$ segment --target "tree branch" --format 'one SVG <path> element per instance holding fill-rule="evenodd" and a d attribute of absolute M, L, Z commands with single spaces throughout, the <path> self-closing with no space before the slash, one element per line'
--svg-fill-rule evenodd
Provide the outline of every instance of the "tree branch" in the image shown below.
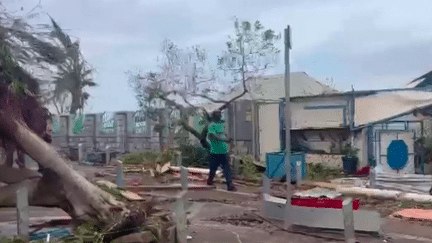
<path fill-rule="evenodd" d="M 214 103 L 225 103 L 228 101 L 222 100 L 217 100 L 210 97 L 204 94 L 188 93 L 190 95 L 196 97 L 200 97 L 208 100 Z"/>

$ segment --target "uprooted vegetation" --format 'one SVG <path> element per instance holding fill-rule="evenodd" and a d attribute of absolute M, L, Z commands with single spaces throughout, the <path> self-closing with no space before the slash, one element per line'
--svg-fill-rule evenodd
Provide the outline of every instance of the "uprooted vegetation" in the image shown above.
<path fill-rule="evenodd" d="M 307 165 L 307 179 L 312 180 L 329 180 L 342 177 L 343 175 L 340 168 L 329 167 L 319 163 L 315 164 L 311 163 Z"/>
<path fill-rule="evenodd" d="M 176 163 L 175 158 L 175 149 L 169 148 L 163 152 L 153 151 L 148 151 L 148 150 L 132 152 L 120 158 L 123 163 L 127 165 L 141 165 L 150 168 L 155 169 L 158 164 L 162 165 L 170 162 L 174 165 Z M 189 145 L 181 145 L 179 150 L 182 156 L 182 165 L 189 167 L 199 167 L 204 168 L 208 167 L 208 152 L 203 148 L 199 146 Z"/>

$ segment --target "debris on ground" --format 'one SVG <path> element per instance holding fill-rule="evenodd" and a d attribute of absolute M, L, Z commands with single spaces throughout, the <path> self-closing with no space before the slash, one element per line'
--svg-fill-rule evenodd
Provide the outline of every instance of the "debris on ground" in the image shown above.
<path fill-rule="evenodd" d="M 219 222 L 217 223 L 236 225 L 234 226 L 239 226 L 264 229 L 270 232 L 271 232 L 277 229 L 276 227 L 263 219 L 263 218 L 252 212 L 245 212 L 242 214 L 234 214 L 225 216 L 221 216 L 205 219 L 208 221 Z"/>
<path fill-rule="evenodd" d="M 432 210 L 418 209 L 403 209 L 405 210 L 398 211 L 393 214 L 394 217 L 401 218 L 418 221 L 432 221 Z"/>
<path fill-rule="evenodd" d="M 107 174 L 103 172 L 95 172 L 95 177 L 103 177 L 107 176 Z"/>
<path fill-rule="evenodd" d="M 163 174 L 169 171 L 171 166 L 171 162 L 169 162 L 165 164 L 161 167 L 161 169 L 160 173 Z"/>
<path fill-rule="evenodd" d="M 325 188 L 320 188 L 318 187 L 313 189 L 305 191 L 299 191 L 294 193 L 294 196 L 303 197 L 316 198 L 320 198 L 324 197 L 334 199 L 334 198 L 338 198 L 342 196 L 342 194 L 337 192 L 336 191 Z"/>
<path fill-rule="evenodd" d="M 103 180 L 98 180 L 100 181 L 96 181 L 96 184 L 100 186 L 106 186 L 110 189 L 114 189 L 118 187 L 117 185 L 109 181 Z"/>
<path fill-rule="evenodd" d="M 198 168 L 194 167 L 187 167 L 188 173 L 195 174 L 200 174 L 209 175 L 210 171 L 209 169 Z M 175 172 L 180 172 L 180 167 L 176 166 L 170 166 L 169 169 Z M 217 172 L 216 170 L 216 176 L 221 176 L 222 174 L 222 172 L 218 170 Z"/>
<path fill-rule="evenodd" d="M 411 174 L 401 175 L 392 175 L 388 173 L 384 173 L 379 171 L 377 171 L 375 179 L 375 183 L 377 188 L 392 190 L 397 190 L 405 192 L 417 193 L 422 194 L 429 195 L 432 183 L 432 175 Z"/>
<path fill-rule="evenodd" d="M 158 163 L 156 166 L 156 172 L 159 174 L 161 174 L 161 170 L 162 168 L 160 164 Z"/>

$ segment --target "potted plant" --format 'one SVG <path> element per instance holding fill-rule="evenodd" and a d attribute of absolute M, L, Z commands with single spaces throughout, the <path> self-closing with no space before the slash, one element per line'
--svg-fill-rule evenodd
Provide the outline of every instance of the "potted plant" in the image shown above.
<path fill-rule="evenodd" d="M 343 158 L 342 156 L 343 166 L 343 171 L 347 174 L 355 174 L 356 170 L 357 172 L 358 159 L 358 155 L 359 149 L 355 147 L 350 144 L 348 144 L 342 148 L 342 153 L 344 156 Z"/>

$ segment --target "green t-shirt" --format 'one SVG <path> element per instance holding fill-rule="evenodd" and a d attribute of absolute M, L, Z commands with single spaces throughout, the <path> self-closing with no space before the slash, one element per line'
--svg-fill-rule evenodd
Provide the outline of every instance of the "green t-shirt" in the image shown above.
<path fill-rule="evenodd" d="M 224 154 L 228 153 L 228 147 L 226 143 L 226 142 L 210 138 L 210 144 L 211 146 L 210 153 L 215 154 Z M 208 130 L 208 134 L 212 134 L 216 135 L 221 134 L 222 139 L 225 139 L 225 125 L 223 121 L 219 122 L 213 122 L 209 125 Z"/>

